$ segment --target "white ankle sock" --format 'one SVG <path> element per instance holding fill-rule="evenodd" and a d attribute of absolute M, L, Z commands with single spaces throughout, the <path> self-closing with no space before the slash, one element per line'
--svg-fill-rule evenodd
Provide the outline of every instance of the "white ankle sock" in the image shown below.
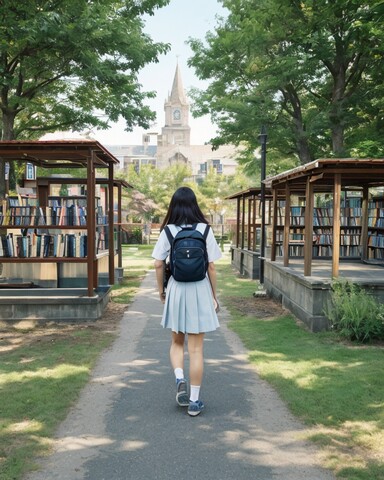
<path fill-rule="evenodd" d="M 195 386 L 191 385 L 190 388 L 190 401 L 195 402 L 199 399 L 200 386 Z"/>
<path fill-rule="evenodd" d="M 184 379 L 184 373 L 182 368 L 175 368 L 174 371 L 174 373 L 177 381 L 179 379 Z"/>

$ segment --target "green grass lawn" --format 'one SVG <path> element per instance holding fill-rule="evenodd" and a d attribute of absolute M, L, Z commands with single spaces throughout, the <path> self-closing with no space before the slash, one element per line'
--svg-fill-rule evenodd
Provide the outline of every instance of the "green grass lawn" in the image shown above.
<path fill-rule="evenodd" d="M 250 296 L 256 290 L 254 281 L 236 278 L 230 266 L 221 262 L 218 266 L 221 301 L 229 308 L 232 318 L 230 326 L 240 337 L 249 351 L 249 360 L 255 367 L 260 376 L 273 386 L 295 415 L 301 419 L 309 428 L 306 438 L 314 442 L 320 447 L 324 465 L 334 471 L 338 478 L 353 480 L 375 480 L 384 479 L 384 349 L 380 346 L 361 346 L 340 341 L 334 333 L 326 332 L 316 334 L 309 332 L 290 315 L 264 319 L 260 319 L 240 313 L 231 302 L 231 297 L 239 295 Z"/>
<path fill-rule="evenodd" d="M 24 473 L 34 468 L 33 456 L 46 454 L 50 448 L 50 441 L 60 421 L 64 419 L 69 409 L 77 399 L 81 390 L 89 379 L 92 368 L 101 353 L 115 339 L 115 333 L 107 321 L 99 321 L 73 325 L 65 324 L 39 326 L 22 331 L 3 325 L 0 332 L 0 480 L 19 480 Z M 125 305 L 131 302 L 143 277 L 148 269 L 153 267 L 153 261 L 150 257 L 153 246 L 132 247 L 123 246 L 125 275 L 123 283 L 114 287 L 112 293 L 112 302 Z"/>
<path fill-rule="evenodd" d="M 249 351 L 249 360 L 255 367 L 259 375 L 273 386 L 295 415 L 309 427 L 305 436 L 320 448 L 324 465 L 334 470 L 338 478 L 353 480 L 384 480 L 384 348 L 377 346 L 362 346 L 340 341 L 332 332 L 314 334 L 307 331 L 290 315 L 282 315 L 275 318 L 261 319 L 238 310 L 235 306 L 250 299 L 258 286 L 255 281 L 240 278 L 232 271 L 228 253 L 217 264 L 220 302 L 228 308 L 232 317 L 230 326 L 240 337 Z M 115 333 L 95 322 L 88 325 L 38 327 L 31 331 L 19 332 L 8 328 L 0 332 L 0 480 L 19 480 L 25 472 L 33 467 L 33 456 L 48 453 L 53 433 L 77 398 L 82 388 L 88 380 L 92 368 L 99 355 L 114 338 Z M 113 287 L 112 299 L 123 306 L 131 301 L 146 271 L 154 266 L 151 257 L 152 246 L 124 246 L 124 258 L 125 276 L 123 284 Z"/>

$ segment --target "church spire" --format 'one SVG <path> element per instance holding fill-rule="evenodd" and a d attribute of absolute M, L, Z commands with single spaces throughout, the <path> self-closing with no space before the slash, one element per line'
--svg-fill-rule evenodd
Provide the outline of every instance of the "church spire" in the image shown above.
<path fill-rule="evenodd" d="M 174 79 L 171 92 L 169 99 L 170 102 L 175 103 L 179 103 L 182 105 L 187 105 L 188 103 L 184 90 L 182 81 L 181 74 L 178 63 L 177 64 Z"/>
<path fill-rule="evenodd" d="M 189 111 L 189 105 L 187 97 L 184 91 L 180 70 L 178 64 L 177 64 L 171 92 L 164 104 L 165 118 L 165 124 L 162 129 L 161 140 L 161 146 L 177 145 L 190 146 L 190 140 Z M 160 144 L 158 138 L 158 147 Z"/>

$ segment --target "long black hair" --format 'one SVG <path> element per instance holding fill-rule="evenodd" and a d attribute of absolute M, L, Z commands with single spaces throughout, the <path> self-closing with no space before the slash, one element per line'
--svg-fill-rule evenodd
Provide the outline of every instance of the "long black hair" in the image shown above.
<path fill-rule="evenodd" d="M 202 212 L 197 202 L 196 196 L 192 189 L 188 187 L 180 187 L 174 192 L 169 205 L 167 213 L 161 226 L 162 230 L 167 224 L 184 225 L 198 223 L 209 223 Z"/>

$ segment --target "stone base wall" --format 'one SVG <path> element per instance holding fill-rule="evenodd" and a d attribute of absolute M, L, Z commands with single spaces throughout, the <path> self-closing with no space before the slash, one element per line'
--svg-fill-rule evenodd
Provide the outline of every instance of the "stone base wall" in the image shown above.
<path fill-rule="evenodd" d="M 110 287 L 98 289 L 93 297 L 87 297 L 87 289 L 25 289 L 21 290 L 13 289 L 0 289 L 0 321 L 15 322 L 26 320 L 35 321 L 41 323 L 52 321 L 58 322 L 62 321 L 71 322 L 79 322 L 83 321 L 96 320 L 101 317 L 110 299 Z"/>
<path fill-rule="evenodd" d="M 268 295 L 277 300 L 286 308 L 292 312 L 295 316 L 306 324 L 311 331 L 315 332 L 328 329 L 328 322 L 324 313 L 327 303 L 330 299 L 330 295 L 331 283 L 325 283 L 320 280 L 316 280 L 310 277 L 305 277 L 292 271 L 287 267 L 282 267 L 267 260 L 264 267 L 264 286 Z"/>
<path fill-rule="evenodd" d="M 242 249 L 237 247 L 231 246 L 231 262 L 234 267 L 239 271 L 241 275 L 251 279 L 259 279 L 260 259 L 259 261 L 260 253 Z"/>

